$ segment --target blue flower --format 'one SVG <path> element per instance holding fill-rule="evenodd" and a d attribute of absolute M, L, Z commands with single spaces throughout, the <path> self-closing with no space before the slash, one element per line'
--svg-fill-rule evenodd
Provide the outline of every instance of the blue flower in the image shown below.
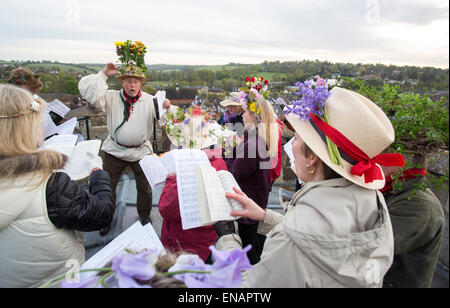
<path fill-rule="evenodd" d="M 320 81 L 319 86 L 313 87 L 313 80 L 308 80 L 303 83 L 299 82 L 295 84 L 299 88 L 299 92 L 294 93 L 301 97 L 300 100 L 294 101 L 293 106 L 286 106 L 284 113 L 287 114 L 293 114 L 297 115 L 301 119 L 305 121 L 310 121 L 310 113 L 313 113 L 319 116 L 323 117 L 324 115 L 325 104 L 331 95 L 331 94 L 325 81 L 319 77 Z"/>
<path fill-rule="evenodd" d="M 112 270 L 116 273 L 116 277 L 118 282 L 119 288 L 149 288 L 149 285 L 141 285 L 137 283 L 135 279 L 146 281 L 152 279 L 155 274 L 154 266 L 157 261 L 157 255 L 155 251 L 149 250 L 137 255 L 129 254 L 121 255 L 114 258 L 112 262 Z"/>
<path fill-rule="evenodd" d="M 184 256 L 180 256 L 175 266 L 168 270 L 170 272 L 186 270 L 208 271 L 211 273 L 203 274 L 188 273 L 174 276 L 177 279 L 183 281 L 188 288 L 239 288 L 242 284 L 242 271 L 253 269 L 248 259 L 247 252 L 251 249 L 251 245 L 244 249 L 237 249 L 233 251 L 219 251 L 212 245 L 210 249 L 212 253 L 214 264 L 212 265 L 207 265 L 197 256 L 192 255 Z"/>

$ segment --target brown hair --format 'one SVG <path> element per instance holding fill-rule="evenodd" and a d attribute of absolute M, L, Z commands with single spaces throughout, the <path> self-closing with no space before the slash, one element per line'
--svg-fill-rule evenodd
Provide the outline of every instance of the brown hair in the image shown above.
<path fill-rule="evenodd" d="M 33 94 L 37 94 L 42 88 L 42 83 L 39 78 L 39 76 L 35 75 L 31 70 L 20 67 L 11 72 L 9 80 L 9 84 L 10 83 L 17 86 L 26 88 L 28 90 Z"/>
<path fill-rule="evenodd" d="M 55 170 L 61 169 L 67 160 L 67 157 L 59 153 L 51 151 L 40 151 L 38 148 L 43 141 L 42 131 L 43 117 L 43 111 L 46 107 L 45 101 L 34 98 L 27 91 L 12 85 L 0 85 L 0 116 L 4 117 L 0 119 L 0 178 L 14 178 L 32 172 L 42 175 L 42 182 Z M 40 104 L 40 108 L 35 112 L 31 110 L 31 103 L 36 99 Z"/>
<path fill-rule="evenodd" d="M 343 177 L 337 173 L 322 161 L 323 169 L 325 180 L 329 180 L 341 178 Z M 305 144 L 307 143 L 303 143 L 304 149 L 304 154 L 306 157 L 308 156 L 317 155 Z"/>

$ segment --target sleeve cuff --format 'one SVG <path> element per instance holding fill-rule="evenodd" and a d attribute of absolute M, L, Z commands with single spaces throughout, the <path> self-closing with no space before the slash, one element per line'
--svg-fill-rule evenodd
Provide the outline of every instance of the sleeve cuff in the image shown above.
<path fill-rule="evenodd" d="M 262 235 L 267 235 L 274 227 L 282 222 L 284 217 L 283 215 L 278 213 L 271 210 L 266 210 L 266 215 L 264 221 L 259 224 L 258 229 L 258 233 Z"/>
<path fill-rule="evenodd" d="M 218 250 L 225 251 L 231 251 L 237 249 L 242 249 L 242 242 L 240 238 L 237 234 L 230 234 L 223 236 L 218 239 L 215 246 Z"/>
<path fill-rule="evenodd" d="M 103 71 L 101 71 L 97 74 L 102 77 L 105 82 L 107 81 L 108 77 Z"/>

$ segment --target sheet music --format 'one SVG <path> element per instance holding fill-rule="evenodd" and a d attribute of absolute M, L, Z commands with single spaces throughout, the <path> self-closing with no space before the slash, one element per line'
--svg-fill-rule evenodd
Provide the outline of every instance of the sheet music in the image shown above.
<path fill-rule="evenodd" d="M 101 140 L 90 140 L 88 141 L 84 141 L 77 144 L 73 153 L 64 169 L 73 181 L 79 180 L 88 177 L 92 171 L 89 167 L 89 160 L 91 159 L 87 154 L 87 152 L 91 152 L 95 154 L 98 154 L 101 144 Z"/>
<path fill-rule="evenodd" d="M 179 203 L 183 229 L 186 230 L 202 226 L 198 206 L 198 201 L 197 188 L 195 176 L 195 167 L 202 166 L 211 166 L 207 156 L 203 151 L 199 150 L 183 149 L 175 152 L 175 157 L 177 180 Z"/>
<path fill-rule="evenodd" d="M 211 221 L 223 221 L 234 220 L 234 217 L 230 216 L 231 208 L 231 204 L 225 196 L 225 191 L 221 180 L 218 173 L 215 168 L 211 167 L 201 167 L 201 171 L 202 175 L 208 202 L 210 217 Z"/>
<path fill-rule="evenodd" d="M 218 174 L 222 184 L 224 191 L 226 192 L 235 194 L 234 187 L 240 190 L 241 192 L 241 189 L 236 181 L 234 177 L 230 172 L 223 170 L 219 171 L 218 170 Z M 233 199 L 227 199 L 230 203 L 233 210 L 244 210 L 244 207 L 237 201 Z"/>
<path fill-rule="evenodd" d="M 166 252 L 161 242 L 152 225 L 148 224 L 143 227 L 140 222 L 137 222 L 121 234 L 112 241 L 96 254 L 84 263 L 81 267 L 81 269 L 92 269 L 105 267 L 116 255 L 127 252 L 123 252 L 126 249 L 136 252 L 140 252 L 144 250 L 153 250 L 160 255 L 166 255 Z M 98 272 L 89 272 L 85 273 L 81 273 L 80 276 L 83 279 L 95 276 Z"/>
<path fill-rule="evenodd" d="M 72 135 L 77 124 L 77 118 L 73 118 L 65 122 L 58 126 L 55 125 L 49 114 L 45 114 L 44 122 L 44 126 L 43 128 L 45 131 L 44 138 L 46 138 L 55 134 L 64 135 Z"/>
<path fill-rule="evenodd" d="M 175 153 L 175 152 L 179 150 L 177 149 L 176 149 L 164 154 L 161 158 L 161 160 L 165 166 L 169 173 L 176 173 Z"/>
<path fill-rule="evenodd" d="M 55 99 L 55 100 L 48 104 L 47 107 L 46 111 L 48 114 L 51 110 L 52 111 L 57 114 L 63 118 L 65 117 L 65 116 L 71 109 L 69 108 L 63 103 L 57 99 Z"/>
<path fill-rule="evenodd" d="M 294 162 L 295 160 L 292 147 L 293 142 L 295 138 L 294 136 L 286 145 L 285 143 L 284 149 L 288 156 L 290 160 L 291 165 L 291 169 L 296 173 Z M 299 178 L 298 180 L 301 185 L 303 183 Z"/>
<path fill-rule="evenodd" d="M 52 132 L 55 131 L 57 127 L 55 123 L 53 121 L 51 117 L 48 113 L 44 113 L 44 115 L 43 128 L 45 132 L 44 134 L 44 138 L 47 138 L 55 133 Z"/>
<path fill-rule="evenodd" d="M 72 135 L 77 124 L 77 118 L 73 118 L 63 123 L 56 128 L 55 133 L 57 133 L 61 135 Z"/>
<path fill-rule="evenodd" d="M 158 102 L 158 106 L 160 118 L 162 117 L 162 115 L 166 113 L 166 109 L 163 108 L 163 104 L 165 99 L 166 99 L 166 91 L 158 91 L 155 96 L 156 96 Z"/>
<path fill-rule="evenodd" d="M 43 150 L 53 150 L 71 157 L 75 148 L 76 140 L 77 142 L 77 136 L 73 135 L 57 135 L 45 141 L 40 149 Z"/>
<path fill-rule="evenodd" d="M 292 147 L 293 142 L 295 138 L 292 138 L 289 142 L 284 145 L 284 149 L 290 160 L 293 163 L 295 159 L 294 158 Z"/>
<path fill-rule="evenodd" d="M 159 157 L 155 155 L 150 155 L 143 158 L 139 163 L 152 189 L 153 189 L 158 185 L 165 183 L 166 178 L 169 172 Z"/>

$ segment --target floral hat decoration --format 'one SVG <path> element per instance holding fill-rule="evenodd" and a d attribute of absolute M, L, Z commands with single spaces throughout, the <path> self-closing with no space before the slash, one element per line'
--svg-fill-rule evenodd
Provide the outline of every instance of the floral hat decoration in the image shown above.
<path fill-rule="evenodd" d="M 294 101 L 292 106 L 286 106 L 284 111 L 286 118 L 308 147 L 328 166 L 343 177 L 360 186 L 370 189 L 380 189 L 384 187 L 385 181 L 381 166 L 404 166 L 404 160 L 402 155 L 389 153 L 383 155 L 384 150 L 395 141 L 395 133 L 392 125 L 388 117 L 376 104 L 365 97 L 355 92 L 337 87 L 330 90 L 327 84 L 327 80 L 318 77 L 316 83 L 312 80 L 296 84 L 300 91 L 294 94 L 300 98 Z"/>
<path fill-rule="evenodd" d="M 116 52 L 119 57 L 119 60 L 123 65 L 118 69 L 121 74 L 122 75 L 117 78 L 122 79 L 126 77 L 135 77 L 140 79 L 146 81 L 145 73 L 147 70 L 145 63 L 145 55 L 147 51 L 146 46 L 142 42 L 138 41 L 134 43 L 128 39 L 126 42 L 116 42 Z"/>
<path fill-rule="evenodd" d="M 198 105 L 194 105 L 186 109 L 177 108 L 176 112 L 168 112 L 167 117 L 168 121 L 166 125 L 166 132 L 172 144 L 179 148 L 203 149 L 211 146 L 217 143 L 211 136 L 210 124 L 212 121 L 212 114 L 204 110 Z"/>
<path fill-rule="evenodd" d="M 261 120 L 261 109 L 259 105 L 261 102 L 269 98 L 270 94 L 268 87 L 269 81 L 262 77 L 246 77 L 246 87 L 241 88 L 239 94 L 239 99 L 241 103 L 244 110 L 251 112 L 255 114 L 259 121 Z"/>

